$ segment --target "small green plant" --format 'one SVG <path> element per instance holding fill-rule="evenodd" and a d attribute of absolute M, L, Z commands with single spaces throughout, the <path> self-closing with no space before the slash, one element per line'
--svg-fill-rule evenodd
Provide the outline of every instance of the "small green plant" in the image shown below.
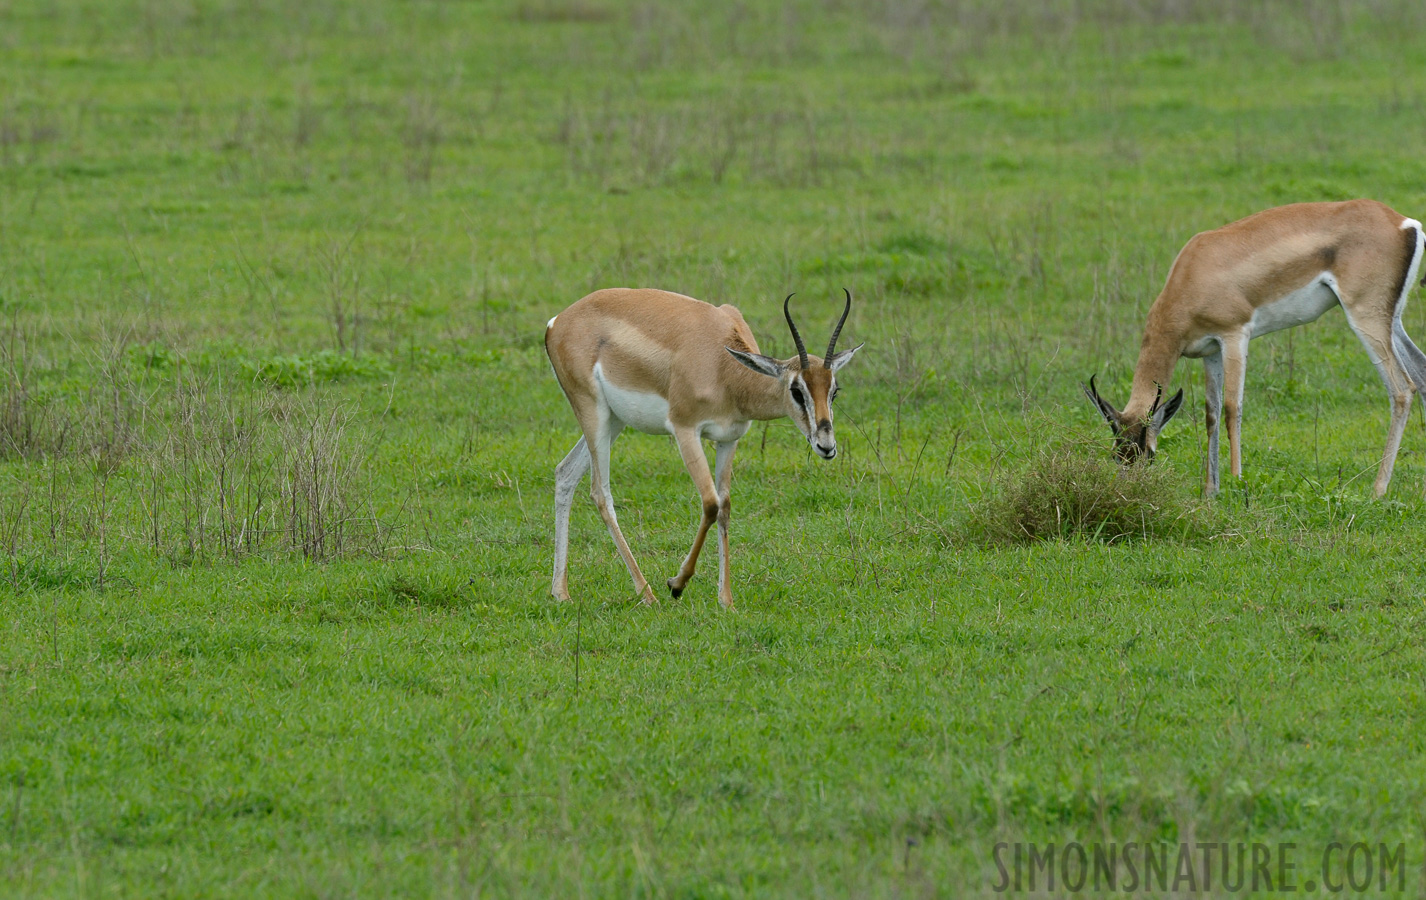
<path fill-rule="evenodd" d="M 353 378 L 367 378 L 378 377 L 389 372 L 383 364 L 373 359 L 358 357 L 332 350 L 324 350 L 311 354 L 292 354 L 245 361 L 242 365 L 254 380 L 275 388 L 284 389 L 304 388 L 315 384 Z"/>

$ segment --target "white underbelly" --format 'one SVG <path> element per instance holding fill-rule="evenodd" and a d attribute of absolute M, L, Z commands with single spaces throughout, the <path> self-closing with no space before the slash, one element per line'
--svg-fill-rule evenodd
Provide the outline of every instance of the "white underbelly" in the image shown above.
<path fill-rule="evenodd" d="M 1256 309 L 1250 321 L 1251 336 L 1255 337 L 1304 324 L 1315 320 L 1340 302 L 1335 286 L 1335 280 L 1330 273 L 1324 272 L 1307 285 Z"/>
<path fill-rule="evenodd" d="M 749 429 L 751 422 L 747 421 L 718 422 L 709 421 L 700 423 L 699 433 L 702 438 L 718 443 L 736 442 L 742 438 Z"/>
<path fill-rule="evenodd" d="M 673 434 L 674 427 L 669 418 L 669 405 L 666 399 L 655 393 L 627 389 L 614 384 L 606 378 L 601 366 L 597 362 L 594 368 L 594 379 L 611 417 L 626 427 L 648 434 Z M 751 421 L 721 420 L 708 420 L 698 424 L 697 430 L 701 438 L 719 443 L 739 441 L 750 428 Z"/>
<path fill-rule="evenodd" d="M 669 419 L 669 405 L 666 399 L 656 393 L 633 390 L 620 387 L 607 380 L 600 365 L 596 363 L 594 367 L 594 379 L 600 390 L 601 395 L 612 416 L 625 426 L 649 434 L 672 434 L 672 425 Z"/>
<path fill-rule="evenodd" d="M 1186 347 L 1182 353 L 1184 357 L 1196 359 L 1216 355 L 1221 352 L 1221 339 L 1216 335 L 1208 335 L 1198 339 Z"/>

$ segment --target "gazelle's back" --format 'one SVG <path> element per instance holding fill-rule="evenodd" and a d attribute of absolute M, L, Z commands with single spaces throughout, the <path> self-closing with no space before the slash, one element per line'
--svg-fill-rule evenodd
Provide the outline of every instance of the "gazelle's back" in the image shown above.
<path fill-rule="evenodd" d="M 582 298 L 552 320 L 545 334 L 546 348 L 561 384 L 568 389 L 572 381 L 564 373 L 590 371 L 597 361 L 607 379 L 619 385 L 646 385 L 666 394 L 676 359 L 683 374 L 698 377 L 689 367 L 723 368 L 728 362 L 723 345 L 757 352 L 757 345 L 737 309 L 731 306 L 718 307 L 681 294 L 651 289 L 614 288 L 597 291 Z M 710 341 L 710 335 L 722 338 Z"/>

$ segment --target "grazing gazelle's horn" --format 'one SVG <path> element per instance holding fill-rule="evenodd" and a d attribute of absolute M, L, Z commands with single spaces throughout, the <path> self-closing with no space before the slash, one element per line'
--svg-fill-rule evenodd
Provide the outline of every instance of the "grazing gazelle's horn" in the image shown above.
<path fill-rule="evenodd" d="M 1156 396 L 1152 405 L 1146 418 L 1151 419 L 1161 406 L 1163 390 L 1162 385 L 1156 383 Z"/>
<path fill-rule="evenodd" d="M 830 367 L 830 362 L 835 352 L 835 347 L 841 331 L 849 313 L 852 300 L 849 290 L 844 287 L 844 292 L 846 296 L 846 303 L 842 314 L 836 326 L 833 331 L 824 360 L 824 367 Z"/>
<path fill-rule="evenodd" d="M 1118 411 L 1099 395 L 1095 381 L 1096 376 L 1092 375 L 1087 386 L 1084 387 L 1085 393 L 1103 416 L 1117 432 L 1119 428 L 1118 419 Z"/>
<path fill-rule="evenodd" d="M 807 352 L 802 338 L 792 318 L 788 305 L 793 294 L 789 294 L 784 302 L 784 312 L 786 320 L 796 345 L 802 369 L 807 370 L 810 365 Z"/>

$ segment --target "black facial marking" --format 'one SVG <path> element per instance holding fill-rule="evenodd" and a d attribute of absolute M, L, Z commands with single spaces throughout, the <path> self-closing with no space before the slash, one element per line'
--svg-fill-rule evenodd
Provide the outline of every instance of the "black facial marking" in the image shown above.
<path fill-rule="evenodd" d="M 1115 430 L 1114 454 L 1122 464 L 1129 465 L 1134 464 L 1141 460 L 1152 461 L 1155 452 L 1148 446 L 1148 432 L 1146 426 L 1131 426 L 1127 428 L 1119 428 Z"/>
<path fill-rule="evenodd" d="M 800 407 L 806 406 L 804 396 L 799 387 L 795 384 L 793 384 L 790 390 L 793 401 Z"/>

